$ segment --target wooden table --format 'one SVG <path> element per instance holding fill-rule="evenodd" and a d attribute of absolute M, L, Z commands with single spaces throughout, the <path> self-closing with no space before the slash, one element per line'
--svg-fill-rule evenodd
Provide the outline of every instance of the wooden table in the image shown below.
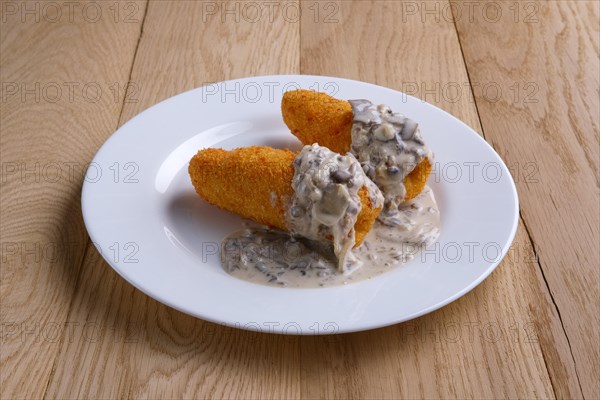
<path fill-rule="evenodd" d="M 353 1 L 217 2 L 152 0 L 146 1 L 1 2 L 1 293 L 0 398 L 587 398 L 600 399 L 599 332 L 599 1 L 568 1 Z M 107 266 L 87 236 L 79 207 L 83 172 L 102 143 L 121 125 L 152 104 L 205 83 L 255 75 L 302 73 L 353 78 L 405 91 L 445 109 L 478 131 L 510 166 L 520 195 L 521 210 L 518 231 L 509 255 L 485 282 L 455 303 L 410 322 L 366 332 L 320 337 L 289 337 L 248 332 L 204 322 L 164 306 L 133 288 Z"/>

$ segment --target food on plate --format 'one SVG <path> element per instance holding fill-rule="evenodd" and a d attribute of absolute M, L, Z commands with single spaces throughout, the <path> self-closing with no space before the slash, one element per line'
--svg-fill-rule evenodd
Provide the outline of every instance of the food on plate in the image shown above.
<path fill-rule="evenodd" d="M 367 100 L 352 100 L 348 101 L 336 99 L 327 94 L 308 90 L 295 90 L 284 93 L 281 105 L 283 119 L 290 130 L 304 144 L 317 143 L 341 154 L 349 152 L 355 155 L 367 174 L 381 189 L 385 197 L 387 209 L 396 209 L 398 205 L 416 197 L 424 188 L 432 168 L 433 155 L 423 140 L 416 122 L 400 114 L 392 112 L 390 108 L 384 105 L 376 105 Z"/>
<path fill-rule="evenodd" d="M 296 287 L 317 287 L 345 284 L 371 278 L 409 261 L 422 249 L 436 241 L 440 233 L 440 217 L 433 191 L 425 185 L 432 168 L 433 154 L 424 142 L 417 123 L 383 105 L 376 105 L 367 100 L 338 100 L 326 94 L 303 90 L 285 92 L 282 102 L 282 112 L 285 123 L 304 145 L 300 153 L 257 146 L 232 150 L 212 149 L 201 150 L 190 160 L 189 173 L 197 193 L 207 202 L 263 225 L 245 224 L 245 228 L 231 233 L 222 240 L 220 253 L 222 266 L 227 273 L 242 280 L 275 286 Z"/>
<path fill-rule="evenodd" d="M 383 206 L 383 198 L 378 188 L 367 178 L 360 165 L 352 155 L 341 155 L 321 146 L 306 146 L 297 154 L 290 151 L 257 146 L 236 149 L 230 151 L 211 148 L 199 151 L 190 161 L 189 173 L 197 193 L 207 202 L 262 224 L 311 239 L 332 242 L 335 254 L 339 261 L 338 268 L 343 271 L 349 250 L 361 243 L 373 224 Z"/>

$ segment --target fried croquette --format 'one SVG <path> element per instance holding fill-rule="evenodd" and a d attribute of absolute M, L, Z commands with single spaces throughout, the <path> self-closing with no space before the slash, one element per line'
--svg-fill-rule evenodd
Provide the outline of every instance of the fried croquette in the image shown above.
<path fill-rule="evenodd" d="M 199 196 L 211 204 L 262 224 L 282 230 L 288 231 L 286 216 L 287 206 L 295 194 L 291 185 L 294 175 L 294 160 L 297 154 L 288 150 L 282 150 L 261 146 L 253 146 L 229 151 L 212 148 L 201 150 L 191 159 L 188 170 L 194 187 Z M 362 206 L 355 224 L 355 247 L 359 245 L 370 230 L 381 209 L 373 206 L 365 186 L 358 191 Z"/>
<path fill-rule="evenodd" d="M 352 140 L 353 112 L 349 101 L 337 99 L 325 93 L 308 90 L 295 90 L 284 93 L 281 105 L 283 120 L 293 134 L 304 144 L 317 143 L 341 154 L 345 154 L 350 151 Z M 424 188 L 432 168 L 431 161 L 425 158 L 404 178 L 404 184 L 407 191 L 403 201 L 407 201 L 417 196 Z"/>
<path fill-rule="evenodd" d="M 335 99 L 327 94 L 308 90 L 294 90 L 285 93 L 281 103 L 283 120 L 294 135 L 305 145 L 316 143 L 340 154 L 345 154 L 350 151 L 351 143 L 351 132 L 353 121 L 352 107 L 348 101 Z"/>

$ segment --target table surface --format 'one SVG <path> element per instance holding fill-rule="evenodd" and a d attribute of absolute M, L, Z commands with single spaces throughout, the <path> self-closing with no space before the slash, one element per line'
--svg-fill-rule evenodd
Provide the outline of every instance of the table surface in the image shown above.
<path fill-rule="evenodd" d="M 599 335 L 599 1 L 424 2 L 372 1 L 240 2 L 152 1 L 1 2 L 1 246 L 1 398 L 401 398 L 600 398 Z M 80 209 L 81 173 L 104 141 L 121 125 L 156 102 L 208 82 L 267 74 L 309 74 L 345 77 L 378 84 L 413 94 L 455 115 L 481 134 L 510 166 L 520 195 L 520 224 L 511 251 L 493 274 L 472 292 L 438 311 L 409 322 L 366 332 L 318 337 L 268 335 L 224 327 L 190 317 L 149 298 L 120 278 L 102 259 L 86 234 Z"/>

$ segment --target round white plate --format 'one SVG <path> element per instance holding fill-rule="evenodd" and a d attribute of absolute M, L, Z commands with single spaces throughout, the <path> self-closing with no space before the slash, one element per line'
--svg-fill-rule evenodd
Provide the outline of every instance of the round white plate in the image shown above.
<path fill-rule="evenodd" d="M 362 82 L 330 77 L 284 75 L 247 78 L 212 84 L 177 95 L 146 110 L 125 124 L 105 142 L 88 168 L 82 193 L 83 216 L 91 239 L 104 258 L 123 278 L 148 295 L 176 309 L 206 320 L 250 330 L 295 334 L 318 334 L 348 332 L 382 327 L 411 319 L 438 309 L 465 294 L 489 275 L 507 252 L 516 232 L 518 213 L 518 200 L 514 183 L 506 166 L 492 148 L 468 126 L 449 114 L 423 101 L 394 90 Z M 388 105 L 418 122 L 425 140 L 435 152 L 435 166 L 429 182 L 439 203 L 442 226 L 440 240 L 407 264 L 370 280 L 337 287 L 310 289 L 268 287 L 232 278 L 222 269 L 219 260 L 219 248 L 222 238 L 241 226 L 241 218 L 207 204 L 195 194 L 187 172 L 188 161 L 200 148 L 211 147 L 230 149 L 252 145 L 268 145 L 281 148 L 301 148 L 300 143 L 288 130 L 282 120 L 280 106 L 282 93 L 298 88 L 325 91 L 341 99 L 363 98 Z"/>

